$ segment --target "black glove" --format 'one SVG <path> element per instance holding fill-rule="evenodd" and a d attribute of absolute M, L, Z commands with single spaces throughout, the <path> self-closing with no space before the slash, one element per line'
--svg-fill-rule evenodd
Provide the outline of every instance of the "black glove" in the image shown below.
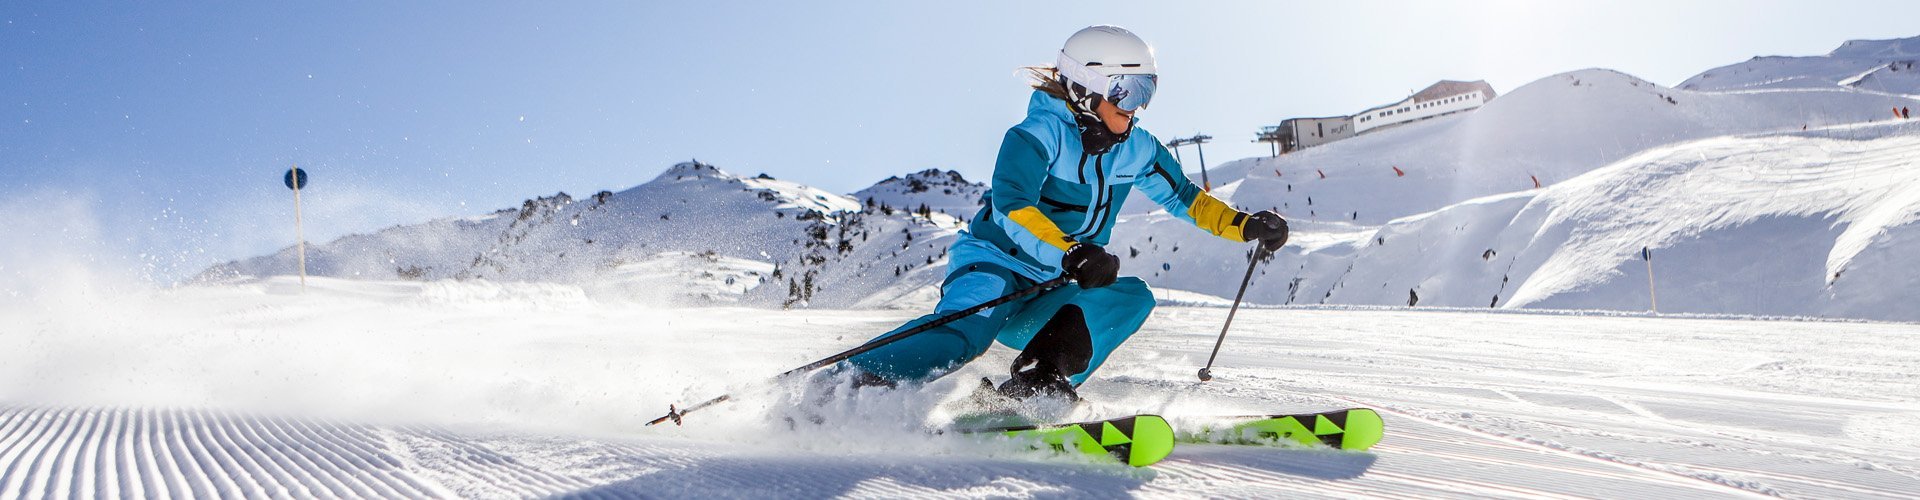
<path fill-rule="evenodd" d="M 1242 233 L 1248 241 L 1259 240 L 1268 252 L 1275 252 L 1287 242 L 1289 235 L 1289 229 L 1286 220 L 1273 211 L 1262 211 L 1249 216 L 1242 229 Z"/>
<path fill-rule="evenodd" d="M 1068 249 L 1061 262 L 1061 268 L 1066 276 L 1079 282 L 1080 286 L 1085 289 L 1105 287 L 1114 283 L 1117 277 L 1117 272 L 1120 264 L 1118 258 L 1104 250 L 1101 246 L 1087 243 L 1077 243 Z"/>

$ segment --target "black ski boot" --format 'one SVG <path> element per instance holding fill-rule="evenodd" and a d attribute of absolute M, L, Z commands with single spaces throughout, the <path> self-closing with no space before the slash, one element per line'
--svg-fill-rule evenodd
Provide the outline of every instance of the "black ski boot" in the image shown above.
<path fill-rule="evenodd" d="M 1023 400 L 1037 396 L 1078 402 L 1080 398 L 1068 377 L 1086 370 L 1092 355 L 1091 341 L 1082 310 L 1074 305 L 1066 305 L 1044 325 L 1015 360 L 1011 368 L 1011 378 L 998 387 L 999 392 L 1013 399 Z"/>
<path fill-rule="evenodd" d="M 1045 369 L 1035 364 L 1022 371 L 1017 363 L 1011 378 L 999 386 L 997 390 L 1008 397 L 1018 400 L 1025 400 L 1036 396 L 1078 401 L 1079 398 L 1075 389 L 1066 376 L 1054 371 Z"/>

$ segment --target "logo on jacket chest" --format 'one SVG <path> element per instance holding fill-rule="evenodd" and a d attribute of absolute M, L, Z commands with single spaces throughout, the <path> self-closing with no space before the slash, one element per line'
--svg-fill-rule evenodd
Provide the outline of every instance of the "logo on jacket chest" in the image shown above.
<path fill-rule="evenodd" d="M 1114 172 L 1111 166 L 1103 165 L 1095 166 L 1091 161 L 1083 168 L 1073 163 L 1064 162 L 1054 165 L 1049 174 L 1057 180 L 1062 180 L 1077 184 L 1092 186 L 1103 184 L 1109 186 L 1123 184 L 1130 184 L 1135 181 L 1139 173 L 1129 169 L 1119 172 Z M 1101 176 L 1104 176 L 1104 182 L 1101 182 Z"/>

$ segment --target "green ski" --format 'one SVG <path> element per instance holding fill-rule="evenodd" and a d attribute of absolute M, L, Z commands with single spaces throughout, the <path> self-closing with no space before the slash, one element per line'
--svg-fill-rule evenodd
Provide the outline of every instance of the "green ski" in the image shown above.
<path fill-rule="evenodd" d="M 1113 458 L 1135 467 L 1143 467 L 1154 464 L 1170 454 L 1175 444 L 1175 434 L 1170 424 L 1162 417 L 1155 415 L 1136 415 L 1117 419 L 1065 424 L 976 428 L 959 430 L 966 434 L 999 434 L 1018 439 L 1029 440 L 1038 446 L 1048 446 L 1056 450 Z"/>
<path fill-rule="evenodd" d="M 1346 450 L 1367 450 L 1381 440 L 1384 434 L 1384 422 L 1374 409 L 1354 408 L 1320 413 L 1284 415 L 1209 417 L 1192 419 L 1206 423 L 1195 432 L 1182 432 L 1177 436 L 1179 441 L 1193 443 L 1240 444 L 1295 444 L 1309 446 L 1323 445 Z"/>

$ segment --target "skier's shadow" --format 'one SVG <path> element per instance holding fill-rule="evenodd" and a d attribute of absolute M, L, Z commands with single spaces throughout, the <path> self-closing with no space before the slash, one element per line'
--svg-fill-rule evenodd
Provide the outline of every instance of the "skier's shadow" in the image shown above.
<path fill-rule="evenodd" d="M 1264 446 L 1183 444 L 1167 460 L 1181 462 L 1189 461 L 1203 467 L 1234 467 L 1244 470 L 1265 472 L 1325 480 L 1353 479 L 1364 475 L 1377 461 L 1376 454 L 1328 449 L 1289 449 Z"/>

